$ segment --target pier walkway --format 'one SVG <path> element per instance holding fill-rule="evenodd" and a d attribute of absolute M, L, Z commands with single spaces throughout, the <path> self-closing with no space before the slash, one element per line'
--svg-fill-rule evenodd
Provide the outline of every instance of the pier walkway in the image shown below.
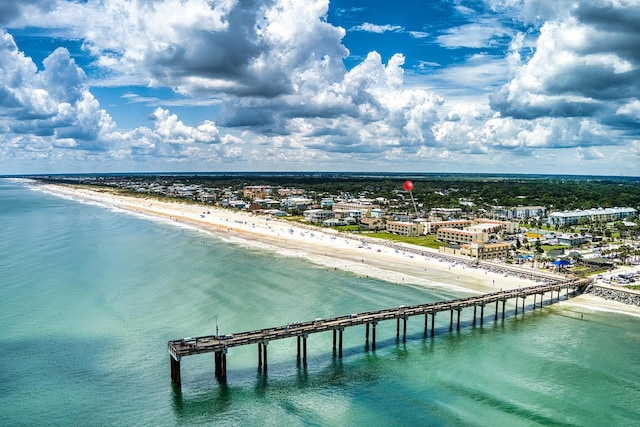
<path fill-rule="evenodd" d="M 583 291 L 593 281 L 590 279 L 565 281 L 497 292 L 464 298 L 350 314 L 336 317 L 291 324 L 264 329 L 224 335 L 216 335 L 192 337 L 169 341 L 168 348 L 170 355 L 171 379 L 174 384 L 181 385 L 180 361 L 182 357 L 204 353 L 214 352 L 215 376 L 221 381 L 227 381 L 226 359 L 229 348 L 254 344 L 258 344 L 258 369 L 267 371 L 267 346 L 270 341 L 295 337 L 297 341 L 297 360 L 306 366 L 307 358 L 307 339 L 310 334 L 333 331 L 333 350 L 341 359 L 343 332 L 346 328 L 365 324 L 365 345 L 372 350 L 376 350 L 376 325 L 381 321 L 397 319 L 396 335 L 399 339 L 402 325 L 402 340 L 406 341 L 407 318 L 424 314 L 424 336 L 429 334 L 429 315 L 431 324 L 430 335 L 434 336 L 435 317 L 437 313 L 450 312 L 449 330 L 460 329 L 460 313 L 463 309 L 473 307 L 473 325 L 476 325 L 477 312 L 480 311 L 478 321 L 482 327 L 485 316 L 485 306 L 495 304 L 494 320 L 498 320 L 501 304 L 501 317 L 505 318 L 506 300 L 515 299 L 515 314 L 518 315 L 520 297 L 522 310 L 524 313 L 526 297 L 534 296 L 533 309 L 537 307 L 539 294 L 539 304 L 542 309 L 544 294 L 551 295 L 546 302 L 551 303 L 560 300 L 561 291 L 565 291 L 566 299 Z M 454 312 L 457 316 L 454 323 Z M 554 301 L 554 294 L 558 295 Z"/>

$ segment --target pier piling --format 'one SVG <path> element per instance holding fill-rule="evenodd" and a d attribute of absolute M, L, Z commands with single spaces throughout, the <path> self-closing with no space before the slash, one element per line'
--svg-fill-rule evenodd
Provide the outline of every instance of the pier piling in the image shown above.
<path fill-rule="evenodd" d="M 475 304 L 474 303 L 473 320 L 473 325 L 475 328 L 476 324 L 476 319 L 477 309 L 477 305 Z"/>
<path fill-rule="evenodd" d="M 403 319 L 403 342 L 406 342 L 407 323 L 407 316 L 404 316 Z"/>
<path fill-rule="evenodd" d="M 267 355 L 267 347 L 268 341 L 263 341 L 265 342 L 259 342 L 258 345 L 258 370 L 262 370 L 265 374 L 267 371 L 268 366 Z"/>
<path fill-rule="evenodd" d="M 428 313 L 425 313 L 424 318 L 424 332 L 423 336 L 426 337 L 428 333 Z"/>
<path fill-rule="evenodd" d="M 303 336 L 303 366 L 306 366 L 307 364 L 307 339 L 308 335 L 306 334 L 304 335 Z"/>
<path fill-rule="evenodd" d="M 336 346 L 337 330 L 334 329 L 332 332 L 333 337 L 333 341 L 332 350 L 334 357 L 336 353 Z"/>
<path fill-rule="evenodd" d="M 170 355 L 170 356 L 171 378 L 173 383 L 177 385 L 178 385 L 182 384 L 181 383 L 180 360 L 178 360 L 174 359 L 174 357 Z"/>
<path fill-rule="evenodd" d="M 435 322 L 435 318 L 436 312 L 434 311 L 432 312 L 431 313 L 431 337 L 433 338 L 435 334 L 435 328 L 434 326 Z"/>
<path fill-rule="evenodd" d="M 374 321 L 372 324 L 372 351 L 375 351 L 376 349 L 376 331 L 377 321 Z"/>
<path fill-rule="evenodd" d="M 365 346 L 368 351 L 369 345 L 369 334 L 370 324 L 366 322 L 365 342 Z"/>

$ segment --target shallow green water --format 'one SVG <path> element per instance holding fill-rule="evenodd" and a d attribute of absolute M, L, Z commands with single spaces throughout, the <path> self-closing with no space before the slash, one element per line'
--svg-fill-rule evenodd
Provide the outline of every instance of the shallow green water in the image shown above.
<path fill-rule="evenodd" d="M 367 279 L 254 249 L 237 246 L 193 230 L 48 195 L 12 181 L 0 180 L 0 325 L 0 425 L 308 425 L 312 426 L 467 425 L 507 426 L 554 425 L 638 425 L 640 397 L 640 319 L 555 305 L 495 322 L 488 313 L 483 328 L 470 326 L 471 310 L 464 312 L 461 332 L 448 332 L 448 315 L 436 317 L 437 337 L 423 339 L 422 320 L 410 318 L 407 343 L 396 342 L 394 321 L 379 324 L 377 351 L 364 351 L 364 327 L 345 330 L 345 356 L 340 360 L 331 356 L 331 333 L 310 336 L 308 343 L 309 362 L 305 370 L 296 365 L 295 339 L 269 343 L 269 373 L 265 377 L 257 372 L 257 348 L 231 348 L 228 357 L 228 383 L 222 386 L 214 379 L 212 354 L 182 359 L 182 390 L 171 386 L 166 344 L 169 339 L 215 333 L 216 317 L 222 334 L 360 311 L 446 299 L 459 295 Z"/>

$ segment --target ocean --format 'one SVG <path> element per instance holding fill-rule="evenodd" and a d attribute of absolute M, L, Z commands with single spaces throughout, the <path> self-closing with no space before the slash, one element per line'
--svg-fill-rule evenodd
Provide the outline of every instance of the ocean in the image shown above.
<path fill-rule="evenodd" d="M 640 317 L 596 311 L 560 303 L 506 317 L 496 322 L 487 314 L 482 328 L 471 325 L 472 310 L 463 311 L 461 331 L 449 332 L 449 315 L 436 316 L 436 337 L 423 337 L 423 320 L 409 318 L 407 342 L 397 341 L 394 320 L 378 324 L 376 352 L 364 350 L 364 326 L 345 330 L 343 359 L 332 355 L 332 333 L 309 336 L 307 368 L 297 365 L 295 339 L 270 342 L 268 374 L 257 370 L 257 347 L 231 348 L 227 357 L 228 381 L 223 385 L 215 379 L 212 353 L 182 359 L 182 388 L 171 385 L 167 341 L 183 337 L 244 331 L 369 310 L 462 297 L 453 291 L 389 283 L 315 265 L 303 259 L 224 239 L 172 223 L 45 193 L 17 180 L 0 179 L 0 426 L 172 426 L 176 425 L 277 426 L 583 426 L 640 425 Z"/>

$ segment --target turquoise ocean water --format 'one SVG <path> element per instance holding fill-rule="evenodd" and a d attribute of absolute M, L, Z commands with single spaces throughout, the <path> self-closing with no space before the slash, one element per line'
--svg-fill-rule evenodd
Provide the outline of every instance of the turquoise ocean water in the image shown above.
<path fill-rule="evenodd" d="M 336 360 L 331 353 L 331 333 L 312 335 L 308 341 L 309 360 L 306 369 L 296 366 L 295 339 L 269 343 L 269 373 L 265 376 L 257 372 L 257 347 L 235 348 L 228 353 L 228 384 L 215 381 L 212 354 L 185 358 L 182 362 L 182 389 L 172 387 L 166 343 L 171 339 L 215 333 L 216 319 L 222 334 L 355 312 L 452 298 L 457 294 L 371 280 L 258 249 L 234 244 L 204 233 L 102 207 L 56 197 L 11 180 L 0 181 L 0 426 L 37 425 L 153 426 L 196 425 L 376 426 L 459 425 L 510 426 L 640 426 L 640 318 L 556 305 L 497 321 L 488 313 L 483 328 L 470 326 L 471 311 L 464 312 L 461 332 L 448 332 L 448 314 L 436 317 L 436 338 L 423 338 L 422 319 L 410 318 L 407 343 L 396 342 L 394 321 L 379 324 L 377 351 L 364 350 L 364 326 L 345 330 L 345 357 Z"/>

